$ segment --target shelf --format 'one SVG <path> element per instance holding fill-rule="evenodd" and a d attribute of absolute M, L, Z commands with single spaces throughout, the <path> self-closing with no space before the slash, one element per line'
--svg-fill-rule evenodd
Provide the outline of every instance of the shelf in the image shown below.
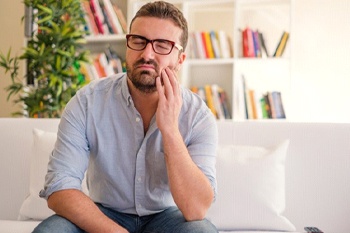
<path fill-rule="evenodd" d="M 219 59 L 221 58 L 215 59 L 194 59 L 190 58 L 185 61 L 186 62 L 189 64 L 194 65 L 221 65 L 232 64 L 234 63 L 234 59 L 230 58 L 231 59 Z"/>
<path fill-rule="evenodd" d="M 118 34 L 114 35 L 103 35 L 91 36 L 87 36 L 86 39 L 87 43 L 107 43 L 105 42 L 112 43 L 124 42 L 126 41 L 125 34 Z"/>
<path fill-rule="evenodd" d="M 271 57 L 267 58 L 235 58 L 223 59 L 219 58 L 211 59 L 194 59 L 190 58 L 185 61 L 187 63 L 193 65 L 215 65 L 236 64 L 240 64 L 249 63 L 253 65 L 256 64 L 261 63 L 265 64 L 274 63 L 274 65 L 277 65 L 283 63 L 289 63 L 290 59 L 289 58 L 281 57 L 276 58 L 274 57 Z"/>

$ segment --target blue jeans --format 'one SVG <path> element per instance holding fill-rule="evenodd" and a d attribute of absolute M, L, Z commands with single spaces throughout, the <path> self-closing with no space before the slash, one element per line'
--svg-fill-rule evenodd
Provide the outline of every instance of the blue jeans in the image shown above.
<path fill-rule="evenodd" d="M 105 207 L 99 204 L 97 204 L 100 209 L 105 215 L 126 229 L 131 233 L 216 233 L 218 232 L 215 226 L 209 221 L 205 219 L 200 221 L 195 221 L 187 222 L 180 211 L 175 207 L 169 208 L 159 213 L 147 216 L 140 217 L 136 215 L 120 213 Z M 84 233 L 84 231 L 66 219 L 57 215 L 53 215 L 42 222 L 34 229 L 33 233 Z"/>

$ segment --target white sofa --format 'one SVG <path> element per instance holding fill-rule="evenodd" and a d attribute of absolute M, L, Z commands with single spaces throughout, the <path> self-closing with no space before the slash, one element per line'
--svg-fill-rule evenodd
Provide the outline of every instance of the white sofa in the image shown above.
<path fill-rule="evenodd" d="M 267 121 L 229 122 L 218 122 L 220 144 L 217 167 L 219 187 L 219 193 L 216 201 L 208 214 L 208 218 L 219 225 L 220 231 L 250 232 L 254 230 L 278 231 L 286 228 L 293 231 L 291 227 L 285 226 L 291 222 L 295 227 L 295 232 L 304 232 L 303 227 L 308 226 L 316 226 L 327 233 L 349 233 L 350 229 L 350 124 L 312 123 L 291 123 L 284 121 Z M 35 159 L 31 160 L 33 148 L 33 127 L 49 132 L 56 132 L 59 119 L 49 119 L 0 118 L 0 181 L 1 186 L 0 199 L 0 233 L 29 233 L 40 222 L 31 220 L 18 220 L 22 205 L 30 192 L 31 165 Z M 232 152 L 245 156 L 247 152 L 265 154 L 264 156 L 257 156 L 248 160 L 238 157 L 235 161 L 231 160 L 232 156 L 227 155 Z M 273 149 L 284 140 L 284 146 Z M 287 148 L 286 159 L 282 155 Z M 43 133 L 44 140 L 50 140 Z M 33 212 L 41 209 L 34 207 Z M 275 161 L 275 165 L 270 165 L 271 161 Z M 272 229 L 267 229 L 270 224 Z M 278 222 L 282 222 L 281 228 Z M 264 187 L 266 182 L 269 186 Z"/>

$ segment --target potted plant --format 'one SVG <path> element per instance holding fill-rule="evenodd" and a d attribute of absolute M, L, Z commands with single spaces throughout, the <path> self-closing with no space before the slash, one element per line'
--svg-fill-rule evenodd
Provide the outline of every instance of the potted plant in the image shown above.
<path fill-rule="evenodd" d="M 84 76 L 79 71 L 79 64 L 82 62 L 88 62 L 88 57 L 89 51 L 82 49 L 87 32 L 84 28 L 85 23 L 84 16 L 79 0 L 24 0 L 25 6 L 32 11 L 34 29 L 32 35 L 28 38 L 26 46 L 22 55 L 11 58 L 11 48 L 7 54 L 0 53 L 0 67 L 4 68 L 6 72 L 10 72 L 12 83 L 5 89 L 8 93 L 8 101 L 12 95 L 18 94 L 14 102 L 18 104 L 23 104 L 23 111 L 14 113 L 14 115 L 20 115 L 30 117 L 60 117 L 61 114 L 66 104 L 79 88 L 85 84 Z M 19 60 L 25 60 L 27 69 L 24 77 L 19 77 Z"/>

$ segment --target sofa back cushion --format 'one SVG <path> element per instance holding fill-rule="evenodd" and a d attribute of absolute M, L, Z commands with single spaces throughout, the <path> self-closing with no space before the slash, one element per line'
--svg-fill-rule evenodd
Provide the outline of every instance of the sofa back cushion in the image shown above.
<path fill-rule="evenodd" d="M 293 224 L 285 217 L 282 214 L 285 208 L 285 162 L 289 141 L 285 139 L 282 143 L 271 148 L 267 148 L 254 146 L 234 145 L 220 145 L 218 149 L 217 158 L 217 172 L 218 194 L 217 198 L 209 210 L 207 217 L 216 225 L 219 230 L 241 230 L 282 231 L 295 231 Z"/>
<path fill-rule="evenodd" d="M 16 220 L 18 216 L 20 208 L 24 200 L 29 194 L 30 166 L 30 160 L 33 143 L 33 128 L 37 128 L 51 132 L 57 132 L 59 121 L 59 119 L 38 119 L 16 118 L 0 118 L 0 157 L 1 161 L 0 178 L 1 189 L 0 196 L 0 219 L 7 220 Z"/>

